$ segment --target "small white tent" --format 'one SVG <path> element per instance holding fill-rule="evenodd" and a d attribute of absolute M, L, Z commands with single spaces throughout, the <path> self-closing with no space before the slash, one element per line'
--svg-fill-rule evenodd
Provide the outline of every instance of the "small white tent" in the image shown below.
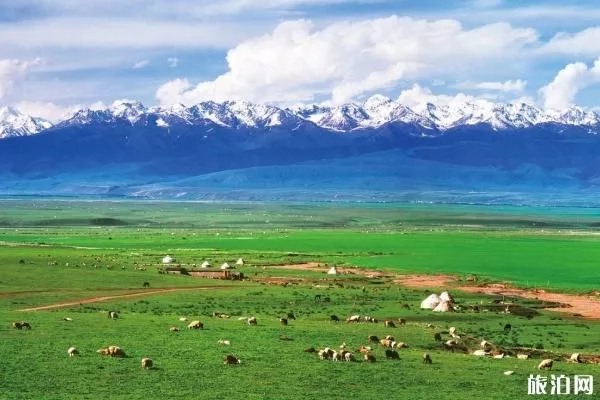
<path fill-rule="evenodd" d="M 230 265 L 227 263 L 223 263 L 220 268 L 222 270 L 226 270 L 231 269 Z"/>
<path fill-rule="evenodd" d="M 433 293 L 421 302 L 421 309 L 434 309 L 440 302 L 440 300 L 437 294 Z"/>
<path fill-rule="evenodd" d="M 452 304 L 448 301 L 442 301 L 432 310 L 435 312 L 447 312 L 452 311 Z"/>
<path fill-rule="evenodd" d="M 169 264 L 175 261 L 176 260 L 172 257 L 168 255 L 162 259 L 162 263 L 165 264 Z"/>
<path fill-rule="evenodd" d="M 209 261 L 205 261 L 201 264 L 201 268 L 206 269 L 210 267 L 211 267 L 211 265 Z"/>
<path fill-rule="evenodd" d="M 337 270 L 335 266 L 333 266 L 328 270 L 327 274 L 330 275 L 337 275 Z"/>
<path fill-rule="evenodd" d="M 452 296 L 450 295 L 448 291 L 445 291 L 441 293 L 439 297 L 440 301 L 442 301 L 453 302 L 454 300 Z"/>
<path fill-rule="evenodd" d="M 236 265 L 240 265 L 238 266 L 244 265 L 244 262 L 242 258 L 240 258 L 236 261 Z"/>

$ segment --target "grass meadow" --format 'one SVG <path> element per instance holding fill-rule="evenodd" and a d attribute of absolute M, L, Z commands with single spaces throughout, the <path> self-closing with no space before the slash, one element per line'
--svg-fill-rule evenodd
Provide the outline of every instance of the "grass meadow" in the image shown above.
<path fill-rule="evenodd" d="M 5 200 L 0 217 L 0 399 L 153 399 L 176 398 L 238 399 L 393 398 L 430 399 L 480 398 L 514 399 L 527 398 L 527 379 L 543 356 L 557 360 L 553 374 L 599 375 L 599 365 L 565 363 L 564 357 L 576 351 L 588 356 L 600 354 L 600 323 L 543 310 L 536 300 L 509 299 L 538 314 L 532 318 L 494 311 L 470 313 L 469 306 L 492 304 L 490 296 L 453 292 L 464 312 L 436 313 L 418 309 L 428 290 L 399 287 L 388 279 L 340 275 L 331 277 L 319 272 L 272 269 L 270 265 L 316 261 L 329 264 L 350 265 L 400 272 L 474 274 L 491 281 L 508 280 L 520 286 L 549 288 L 562 291 L 587 292 L 600 287 L 596 264 L 600 257 L 593 210 L 531 210 L 496 208 L 487 210 L 458 207 L 227 204 Z M 410 345 L 400 351 L 400 360 L 385 360 L 382 346 L 373 345 L 377 363 L 321 361 L 315 354 L 302 352 L 306 348 L 338 347 L 345 342 L 352 351 L 367 343 L 367 335 L 389 335 Z M 251 280 L 235 282 L 158 274 L 161 258 L 168 253 L 187 266 L 209 259 L 216 265 L 243 257 L 247 264 L 239 269 Z M 436 332 L 449 339 L 448 328 L 454 326 L 470 345 L 485 339 L 505 349 L 533 352 L 531 360 L 479 358 L 469 354 L 447 352 L 433 339 Z M 188 290 L 75 305 L 41 311 L 19 311 L 26 308 L 90 298 L 156 290 L 163 288 Z M 343 319 L 352 314 L 373 315 L 380 322 L 353 324 L 329 322 L 332 313 Z M 95 354 L 98 348 L 118 344 L 128 356 L 117 360 Z M 266 284 L 268 277 L 307 279 L 295 285 Z M 181 316 L 205 322 L 204 330 L 187 330 Z M 381 320 L 405 318 L 407 325 L 385 329 Z M 226 354 L 234 354 L 243 361 L 239 366 L 222 365 Z M 140 368 L 141 357 L 152 357 L 156 368 L 149 370 Z M 32 330 L 14 330 L 12 321 L 30 321 Z M 278 319 L 291 311 L 297 318 L 284 327 Z M 69 359 L 65 350 L 75 344 L 81 356 Z M 258 326 L 250 326 L 239 317 L 257 316 Z M 423 352 L 430 352 L 434 364 L 422 364 Z M 111 321 L 106 314 L 110 310 L 119 310 L 120 318 Z M 230 315 L 229 319 L 212 318 L 214 310 Z M 231 340 L 231 346 L 217 345 L 219 338 Z M 514 329 L 506 334 L 503 328 L 508 322 Z M 170 332 L 169 327 L 180 327 L 181 332 Z"/>

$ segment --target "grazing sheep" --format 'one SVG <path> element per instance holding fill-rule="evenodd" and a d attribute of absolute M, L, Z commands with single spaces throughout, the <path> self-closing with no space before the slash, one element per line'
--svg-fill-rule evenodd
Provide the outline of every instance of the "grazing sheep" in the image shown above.
<path fill-rule="evenodd" d="M 311 347 L 304 349 L 303 352 L 308 353 L 315 353 L 316 351 L 317 350 L 313 347 Z"/>
<path fill-rule="evenodd" d="M 402 342 L 394 342 L 393 341 L 394 345 L 393 347 L 400 348 L 407 348 L 409 347 L 406 343 Z"/>
<path fill-rule="evenodd" d="M 489 354 L 486 351 L 482 350 L 475 350 L 472 354 L 479 357 L 486 356 Z"/>
<path fill-rule="evenodd" d="M 382 346 L 390 348 L 392 347 L 392 343 L 394 343 L 393 341 L 386 339 L 381 339 L 379 342 Z"/>
<path fill-rule="evenodd" d="M 492 357 L 495 359 L 501 359 L 505 358 L 505 354 L 503 353 L 499 353 L 501 354 L 497 354 Z"/>
<path fill-rule="evenodd" d="M 385 339 L 393 341 L 396 339 L 394 337 L 390 335 L 386 335 L 385 338 Z"/>
<path fill-rule="evenodd" d="M 448 350 L 454 352 L 454 351 L 459 343 L 455 340 L 447 340 L 443 345 L 444 350 Z"/>
<path fill-rule="evenodd" d="M 448 331 L 451 336 L 457 335 L 456 334 L 457 331 L 455 327 L 450 327 Z"/>
<path fill-rule="evenodd" d="M 529 359 L 529 355 L 527 354 L 517 354 L 517 359 L 521 360 L 525 360 Z"/>
<path fill-rule="evenodd" d="M 372 350 L 373 349 L 369 346 L 361 346 L 358 350 L 360 353 L 365 354 Z"/>
<path fill-rule="evenodd" d="M 514 374 L 514 372 L 515 371 L 510 370 L 506 371 L 503 373 L 505 376 L 509 376 Z"/>
<path fill-rule="evenodd" d="M 488 341 L 484 340 L 480 343 L 481 350 L 482 348 L 485 352 L 489 352 L 492 350 L 492 346 Z"/>
<path fill-rule="evenodd" d="M 512 325 L 508 323 L 504 325 L 504 333 L 509 333 L 512 329 Z"/>
<path fill-rule="evenodd" d="M 379 342 L 379 340 L 377 336 L 373 335 L 369 335 L 368 338 L 368 342 L 371 343 L 375 343 Z"/>
<path fill-rule="evenodd" d="M 181 317 L 180 316 L 179 321 L 183 322 L 187 322 L 189 320 L 185 317 Z"/>
<path fill-rule="evenodd" d="M 349 317 L 346 320 L 347 323 L 356 323 L 360 322 L 360 315 L 353 315 Z"/>
<path fill-rule="evenodd" d="M 203 329 L 203 324 L 201 321 L 195 320 L 196 321 L 192 321 L 187 327 L 189 329 Z"/>
<path fill-rule="evenodd" d="M 353 353 L 349 352 L 347 352 L 344 354 L 344 358 L 346 362 L 352 362 L 356 361 L 356 359 Z"/>
<path fill-rule="evenodd" d="M 286 326 L 288 325 L 288 319 L 286 318 L 280 318 L 279 320 L 281 324 L 281 325 Z"/>
<path fill-rule="evenodd" d="M 13 322 L 12 324 L 13 328 L 21 330 L 24 329 L 31 329 L 31 325 L 28 322 L 24 321 L 20 321 L 16 322 Z"/>
<path fill-rule="evenodd" d="M 569 361 L 569 362 L 580 363 L 582 363 L 582 361 L 580 357 L 580 353 L 574 353 L 570 356 Z"/>
<path fill-rule="evenodd" d="M 319 350 L 318 355 L 321 360 L 325 360 L 329 358 L 329 357 L 328 353 L 324 350 Z"/>
<path fill-rule="evenodd" d="M 111 319 L 117 319 L 118 317 L 118 313 L 115 311 L 109 311 L 108 313 L 108 317 Z"/>
<path fill-rule="evenodd" d="M 70 322 L 74 321 L 73 320 L 73 319 L 69 317 L 66 317 L 62 319 L 65 321 Z"/>
<path fill-rule="evenodd" d="M 364 359 L 366 362 L 370 362 L 372 363 L 376 362 L 376 357 L 373 355 L 367 352 L 368 353 L 364 353 Z"/>
<path fill-rule="evenodd" d="M 424 353 L 423 356 L 423 363 L 426 364 L 432 364 L 432 360 L 429 354 L 428 353 Z"/>
<path fill-rule="evenodd" d="M 340 320 L 338 316 L 336 315 L 331 315 L 330 318 L 330 322 L 339 322 Z"/>
<path fill-rule="evenodd" d="M 406 323 L 406 319 L 402 318 L 399 318 L 398 321 L 400 325 L 405 325 Z"/>
<path fill-rule="evenodd" d="M 241 360 L 233 355 L 229 355 L 225 356 L 223 364 L 231 365 L 236 364 L 241 364 Z"/>
<path fill-rule="evenodd" d="M 230 340 L 220 339 L 217 342 L 217 344 L 224 345 L 228 346 L 232 344 L 231 343 Z"/>
<path fill-rule="evenodd" d="M 256 317 L 249 317 L 247 321 L 248 325 L 252 325 L 256 326 L 257 325 L 257 321 Z"/>
<path fill-rule="evenodd" d="M 543 359 L 539 364 L 537 368 L 541 370 L 543 369 L 547 370 L 551 370 L 553 365 L 553 360 L 551 359 Z"/>
<path fill-rule="evenodd" d="M 394 322 L 390 320 L 385 320 L 384 322 L 384 326 L 388 328 L 395 328 L 396 326 Z"/>
<path fill-rule="evenodd" d="M 171 327 L 168 329 L 172 332 L 178 332 L 181 330 L 177 327 Z"/>
<path fill-rule="evenodd" d="M 148 369 L 152 368 L 153 364 L 153 363 L 152 359 L 148 358 L 142 358 L 141 363 L 142 368 L 144 369 Z"/>
<path fill-rule="evenodd" d="M 113 357 L 125 357 L 125 353 L 120 347 L 111 345 L 106 348 L 102 348 L 97 350 L 97 353 Z"/>
<path fill-rule="evenodd" d="M 71 346 L 67 351 L 67 353 L 69 356 L 70 357 L 74 357 L 80 354 L 79 353 L 78 349 L 75 346 Z"/>
<path fill-rule="evenodd" d="M 364 316 L 363 318 L 365 322 L 376 323 L 377 323 L 377 319 L 373 317 L 369 316 Z"/>
<path fill-rule="evenodd" d="M 400 359 L 398 351 L 386 349 L 385 352 L 385 357 L 386 359 L 390 359 L 399 360 Z"/>
<path fill-rule="evenodd" d="M 287 314 L 287 318 L 290 320 L 296 320 L 296 318 L 294 314 L 295 313 L 290 313 L 292 312 L 288 313 Z"/>
<path fill-rule="evenodd" d="M 434 340 L 440 342 L 438 341 L 442 341 L 442 338 L 440 333 L 435 333 L 434 336 Z"/>
<path fill-rule="evenodd" d="M 332 361 L 337 362 L 337 361 L 341 361 L 342 357 L 341 353 L 337 352 L 338 351 L 333 351 Z"/>

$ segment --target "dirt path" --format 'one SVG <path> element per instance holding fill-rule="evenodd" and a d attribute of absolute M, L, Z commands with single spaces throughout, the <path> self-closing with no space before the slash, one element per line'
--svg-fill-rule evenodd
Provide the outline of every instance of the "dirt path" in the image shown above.
<path fill-rule="evenodd" d="M 185 287 L 158 289 L 154 290 L 138 291 L 130 293 L 118 295 L 94 297 L 82 299 L 74 301 L 64 302 L 41 306 L 16 310 L 21 312 L 32 311 L 39 311 L 57 308 L 60 308 L 85 304 L 101 302 L 125 298 L 140 297 L 148 296 L 158 294 L 170 293 L 174 292 L 194 290 L 202 290 L 215 289 L 230 288 L 234 285 L 220 285 L 218 286 Z"/>
<path fill-rule="evenodd" d="M 375 271 L 357 268 L 338 268 L 338 272 L 363 275 L 368 277 L 387 276 L 394 276 L 394 283 L 415 289 L 432 288 L 451 288 L 465 292 L 501 296 L 517 297 L 564 304 L 564 307 L 552 308 L 547 308 L 548 310 L 578 315 L 586 319 L 600 319 L 600 297 L 588 295 L 567 294 L 550 292 L 542 289 L 518 289 L 506 284 L 491 284 L 480 286 L 457 285 L 457 278 L 450 275 L 436 275 L 414 274 L 400 275 L 387 272 Z M 275 266 L 269 268 L 296 269 L 319 271 L 325 271 L 329 270 L 318 263 L 303 263 L 305 264 Z"/>

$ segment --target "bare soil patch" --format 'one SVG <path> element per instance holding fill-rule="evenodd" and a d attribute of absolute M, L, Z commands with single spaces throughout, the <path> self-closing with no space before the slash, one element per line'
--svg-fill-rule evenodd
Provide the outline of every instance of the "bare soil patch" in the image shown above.
<path fill-rule="evenodd" d="M 362 275 L 368 277 L 394 277 L 394 283 L 415 289 L 428 288 L 446 288 L 451 287 L 460 291 L 490 295 L 516 297 L 563 304 L 563 307 L 547 308 L 548 310 L 572 314 L 588 319 L 600 319 L 600 299 L 592 295 L 583 295 L 549 292 L 542 289 L 519 289 L 505 283 L 495 283 L 478 286 L 464 285 L 457 285 L 458 279 L 450 275 L 437 275 L 415 274 L 400 275 L 387 272 L 369 270 L 357 268 L 338 268 L 338 272 Z M 310 263 L 275 266 L 269 268 L 296 269 L 319 271 L 327 271 L 328 267 L 324 267 L 319 263 Z"/>

